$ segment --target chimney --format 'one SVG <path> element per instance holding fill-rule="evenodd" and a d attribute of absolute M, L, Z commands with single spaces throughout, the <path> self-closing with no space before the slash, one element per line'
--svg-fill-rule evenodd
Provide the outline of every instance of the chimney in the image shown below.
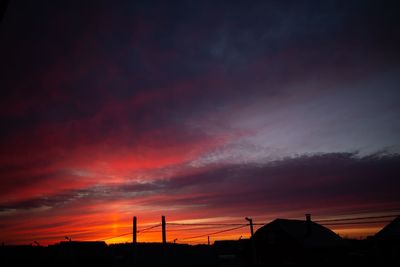
<path fill-rule="evenodd" d="M 310 236 L 312 231 L 311 222 L 311 214 L 307 213 L 306 215 L 305 213 L 306 219 L 306 237 Z"/>

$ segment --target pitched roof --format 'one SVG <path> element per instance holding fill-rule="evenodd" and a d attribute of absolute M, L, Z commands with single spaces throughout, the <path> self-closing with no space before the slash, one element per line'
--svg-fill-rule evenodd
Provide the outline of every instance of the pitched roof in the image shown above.
<path fill-rule="evenodd" d="M 341 237 L 329 229 L 321 225 L 311 221 L 294 220 L 284 219 L 276 219 L 270 223 L 265 225 L 256 231 L 255 236 L 261 237 L 267 235 L 272 232 L 278 232 L 283 231 L 294 240 L 300 244 L 304 246 L 310 247 L 323 246 L 338 246 L 342 245 L 342 241 Z"/>
<path fill-rule="evenodd" d="M 392 221 L 377 233 L 375 235 L 376 238 L 383 239 L 400 239 L 400 216 L 398 216 Z"/>

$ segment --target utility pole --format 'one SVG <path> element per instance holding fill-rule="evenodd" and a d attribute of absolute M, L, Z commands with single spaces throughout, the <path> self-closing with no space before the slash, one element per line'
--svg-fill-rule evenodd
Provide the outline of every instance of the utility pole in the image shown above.
<path fill-rule="evenodd" d="M 210 236 L 208 236 L 208 247 L 210 244 Z"/>
<path fill-rule="evenodd" d="M 252 218 L 245 217 L 245 221 L 246 219 L 249 223 L 250 227 L 251 238 L 250 238 L 252 254 L 253 267 L 257 267 L 258 266 L 257 261 L 256 249 L 255 242 L 254 237 L 253 239 L 254 231 L 253 226 L 253 222 Z"/>
<path fill-rule="evenodd" d="M 164 267 L 168 266 L 167 252 L 166 237 L 166 222 L 165 217 L 166 216 L 162 215 L 162 244 L 163 244 L 162 248 L 163 252 L 162 265 Z"/>
<path fill-rule="evenodd" d="M 162 243 L 165 244 L 166 244 L 166 225 L 165 216 L 162 216 Z"/>
<path fill-rule="evenodd" d="M 251 237 L 252 237 L 254 233 L 253 224 L 253 220 L 251 218 L 245 217 L 245 219 L 249 222 L 250 226 Z"/>
<path fill-rule="evenodd" d="M 133 253 L 133 266 L 136 267 L 137 265 L 137 217 L 135 216 L 133 216 L 133 228 L 132 235 Z"/>
<path fill-rule="evenodd" d="M 133 230 L 132 235 L 133 233 L 132 239 L 132 243 L 135 244 L 137 243 L 137 219 L 135 215 L 133 218 Z"/>

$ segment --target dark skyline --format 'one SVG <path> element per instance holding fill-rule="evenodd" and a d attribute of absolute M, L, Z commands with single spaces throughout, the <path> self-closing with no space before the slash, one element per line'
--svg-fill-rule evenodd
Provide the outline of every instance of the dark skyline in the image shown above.
<path fill-rule="evenodd" d="M 249 215 L 262 223 L 278 217 L 300 218 L 308 211 L 318 218 L 338 218 L 349 215 L 377 215 L 399 210 L 400 130 L 400 45 L 398 5 L 395 1 L 232 1 L 124 1 L 117 4 L 110 1 L 10 1 L 0 25 L 0 223 L 1 227 L 0 240 L 9 243 L 26 243 L 41 239 L 46 243 L 58 242 L 67 233 L 86 240 L 116 235 L 130 229 L 131 215 L 137 215 L 143 224 L 157 222 L 162 213 L 171 221 L 238 221 Z M 384 224 L 336 227 L 337 233 L 362 237 L 375 232 Z"/>

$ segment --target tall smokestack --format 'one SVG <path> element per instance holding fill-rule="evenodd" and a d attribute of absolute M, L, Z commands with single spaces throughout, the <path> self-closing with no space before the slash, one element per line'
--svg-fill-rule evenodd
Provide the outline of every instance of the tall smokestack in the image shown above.
<path fill-rule="evenodd" d="M 305 213 L 306 219 L 307 222 L 311 222 L 311 214 L 307 213 L 306 215 Z"/>

